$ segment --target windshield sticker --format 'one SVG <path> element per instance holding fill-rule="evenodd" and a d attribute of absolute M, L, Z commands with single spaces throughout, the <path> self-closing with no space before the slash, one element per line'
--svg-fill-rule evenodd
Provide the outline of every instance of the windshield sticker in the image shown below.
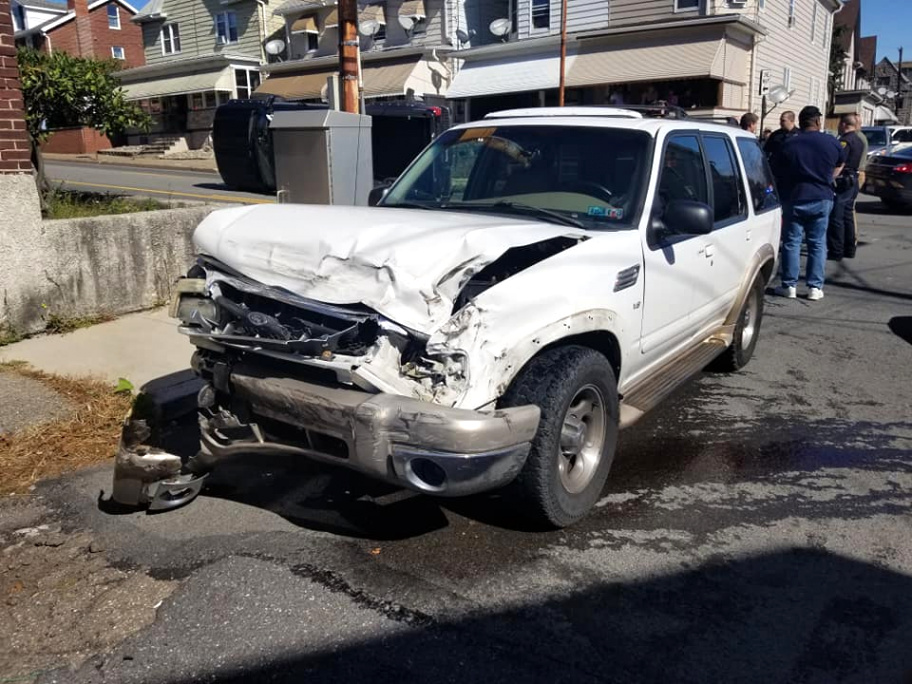
<path fill-rule="evenodd" d="M 481 140 L 492 137 L 497 129 L 493 127 L 489 127 L 487 128 L 471 128 L 464 131 L 460 137 L 460 141 L 477 140 Z"/>
<path fill-rule="evenodd" d="M 606 214 L 606 208 L 602 206 L 589 206 L 588 211 L 588 216 L 597 216 L 604 217 Z"/>
<path fill-rule="evenodd" d="M 624 214 L 624 210 L 621 208 L 612 208 L 608 215 L 610 219 L 615 219 L 619 220 L 623 219 Z"/>

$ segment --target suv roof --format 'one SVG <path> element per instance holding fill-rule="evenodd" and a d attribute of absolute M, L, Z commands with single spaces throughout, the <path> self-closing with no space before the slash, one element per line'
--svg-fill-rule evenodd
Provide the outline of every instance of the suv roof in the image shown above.
<path fill-rule="evenodd" d="M 727 133 L 756 139 L 756 136 L 728 123 L 718 123 L 718 118 L 714 121 L 712 117 L 688 116 L 685 111 L 678 108 L 667 108 L 663 106 L 625 107 L 595 106 L 573 106 L 569 107 L 547 107 L 506 110 L 489 113 L 482 120 L 487 123 L 497 121 L 507 124 L 584 125 L 603 127 L 644 130 L 653 134 L 669 128 L 685 130 L 701 130 Z M 470 128 L 479 126 L 478 121 L 462 124 L 455 128 Z"/>

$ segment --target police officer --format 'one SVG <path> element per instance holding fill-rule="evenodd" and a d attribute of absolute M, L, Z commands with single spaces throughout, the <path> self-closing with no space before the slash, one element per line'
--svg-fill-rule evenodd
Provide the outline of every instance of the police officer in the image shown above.
<path fill-rule="evenodd" d="M 827 256 L 829 260 L 840 261 L 844 258 L 855 258 L 857 240 L 855 214 L 855 204 L 859 191 L 859 173 L 863 171 L 866 160 L 866 143 L 858 133 L 858 118 L 856 114 L 843 114 L 839 124 L 839 141 L 846 153 L 846 161 L 843 171 L 835 180 L 835 198 L 827 233 Z"/>

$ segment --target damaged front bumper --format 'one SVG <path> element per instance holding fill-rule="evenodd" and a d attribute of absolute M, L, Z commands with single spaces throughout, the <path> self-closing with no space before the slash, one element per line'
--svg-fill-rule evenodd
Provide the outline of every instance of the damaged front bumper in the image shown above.
<path fill-rule="evenodd" d="M 300 456 L 344 467 L 412 489 L 443 496 L 462 496 L 494 489 L 510 482 L 522 468 L 538 426 L 540 411 L 536 405 L 484 412 L 450 408 L 398 395 L 329 387 L 296 379 L 268 375 L 254 367 L 237 367 L 231 371 L 232 410 L 203 411 L 200 415 L 201 452 L 196 458 L 205 467 L 214 466 L 219 459 L 242 454 L 270 453 Z"/>
<path fill-rule="evenodd" d="M 238 366 L 230 371 L 231 408 L 215 406 L 199 409 L 200 452 L 182 466 L 180 457 L 146 446 L 149 431 L 142 420 L 127 421 L 115 465 L 113 498 L 122 505 L 148 505 L 152 509 L 172 508 L 187 502 L 198 494 L 206 474 L 222 459 L 263 454 L 302 457 L 347 468 L 410 489 L 441 496 L 464 496 L 496 489 L 512 481 L 524 465 L 541 415 L 538 406 L 524 406 L 487 412 L 450 408 L 403 396 L 323 386 L 293 378 L 271 375 L 254 366 Z M 205 387 L 200 396 L 212 396 L 211 387 Z"/>

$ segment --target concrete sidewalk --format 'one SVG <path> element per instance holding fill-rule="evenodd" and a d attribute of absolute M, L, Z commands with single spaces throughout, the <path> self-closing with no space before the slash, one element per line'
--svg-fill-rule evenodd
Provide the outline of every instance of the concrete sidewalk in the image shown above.
<path fill-rule="evenodd" d="M 126 315 L 115 320 L 65 334 L 40 336 L 0 348 L 0 362 L 17 360 L 25 361 L 38 370 L 63 375 L 85 375 L 98 377 L 113 383 L 122 377 L 133 383 L 137 390 L 150 380 L 188 368 L 193 348 L 188 339 L 177 331 L 177 321 L 168 317 L 166 307 L 151 311 Z"/>

